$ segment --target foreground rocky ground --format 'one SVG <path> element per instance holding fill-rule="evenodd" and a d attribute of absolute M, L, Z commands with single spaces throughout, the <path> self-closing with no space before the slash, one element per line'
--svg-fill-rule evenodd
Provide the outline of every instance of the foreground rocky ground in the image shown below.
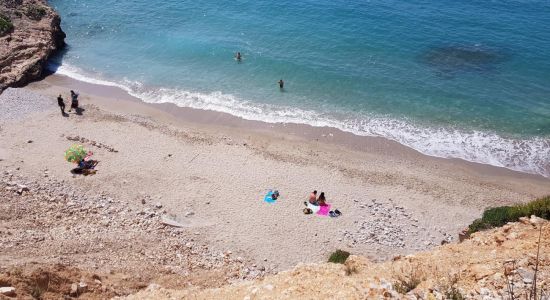
<path fill-rule="evenodd" d="M 429 251 L 403 257 L 398 256 L 384 263 L 374 263 L 363 257 L 351 256 L 345 264 L 322 264 L 300 265 L 289 271 L 272 276 L 228 252 L 220 253 L 195 240 L 195 234 L 182 228 L 165 213 L 162 206 L 144 194 L 139 210 L 100 191 L 82 191 L 50 177 L 46 169 L 34 179 L 18 175 L 16 170 L 2 170 L 0 179 L 0 262 L 0 299 L 65 298 L 102 299 L 120 296 L 130 299 L 312 299 L 328 298 L 347 299 L 394 298 L 415 299 L 456 299 L 460 295 L 468 299 L 510 299 L 510 287 L 519 299 L 525 299 L 536 280 L 539 290 L 547 293 L 540 299 L 549 299 L 550 265 L 550 222 L 535 217 L 522 219 L 521 223 L 511 223 L 500 228 L 474 234 L 470 239 L 458 244 L 448 244 Z M 539 232 L 541 244 L 537 258 Z"/>
<path fill-rule="evenodd" d="M 535 280 L 537 284 L 537 299 L 550 299 L 550 222 L 536 217 L 522 219 L 522 223 L 511 223 L 500 228 L 474 234 L 470 239 L 458 244 L 450 244 L 438 247 L 431 251 L 403 257 L 399 256 L 390 261 L 382 263 L 373 263 L 362 257 L 352 256 L 343 265 L 330 263 L 313 265 L 301 265 L 290 271 L 283 272 L 260 280 L 233 284 L 223 288 L 202 290 L 196 289 L 172 290 L 152 286 L 147 289 L 124 299 L 391 299 L 534 299 L 531 293 Z M 540 232 L 540 249 L 538 249 Z"/>
<path fill-rule="evenodd" d="M 189 286 L 216 287 L 235 280 L 263 276 L 266 270 L 245 263 L 241 257 L 233 257 L 230 252 L 218 252 L 197 241 L 197 236 L 170 219 L 161 204 L 153 202 L 148 195 L 142 195 L 142 208 L 136 209 L 100 191 L 83 191 L 51 178 L 46 169 L 35 179 L 18 176 L 16 170 L 2 170 L 0 178 L 0 256 L 0 287 L 13 287 L 17 298 L 30 298 L 39 296 L 45 299 L 58 299 L 64 296 L 84 296 L 91 299 L 102 299 L 131 293 L 148 286 L 152 281 L 174 287 Z"/>

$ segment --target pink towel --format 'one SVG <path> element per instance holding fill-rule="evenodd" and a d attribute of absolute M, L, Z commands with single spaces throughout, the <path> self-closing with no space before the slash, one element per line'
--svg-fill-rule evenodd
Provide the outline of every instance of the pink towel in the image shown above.
<path fill-rule="evenodd" d="M 317 214 L 320 215 L 327 216 L 329 213 L 331 205 L 329 204 L 324 205 L 326 206 L 320 206 L 320 208 Z"/>

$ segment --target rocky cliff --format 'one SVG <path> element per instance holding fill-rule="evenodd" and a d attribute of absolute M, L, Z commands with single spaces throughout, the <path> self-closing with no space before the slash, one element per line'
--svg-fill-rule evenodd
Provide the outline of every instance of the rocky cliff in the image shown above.
<path fill-rule="evenodd" d="M 58 50 L 64 46 L 65 33 L 61 29 L 59 15 L 51 8 L 47 4 L 45 0 L 0 0 L 0 93 L 6 88 L 21 86 L 42 76 L 48 59 Z"/>

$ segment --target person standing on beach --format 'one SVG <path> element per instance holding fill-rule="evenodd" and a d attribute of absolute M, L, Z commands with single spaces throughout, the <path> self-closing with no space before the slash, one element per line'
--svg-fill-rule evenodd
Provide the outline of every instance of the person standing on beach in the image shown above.
<path fill-rule="evenodd" d="M 71 95 L 71 106 L 69 110 L 70 113 L 73 108 L 77 111 L 78 114 L 78 94 L 72 90 L 70 91 Z"/>
<path fill-rule="evenodd" d="M 61 95 L 59 95 L 57 99 L 58 100 L 58 104 L 61 110 L 62 114 L 63 115 L 67 114 L 65 112 L 65 104 Z"/>
<path fill-rule="evenodd" d="M 284 88 L 284 82 L 281 78 L 278 82 L 279 86 L 281 90 Z"/>

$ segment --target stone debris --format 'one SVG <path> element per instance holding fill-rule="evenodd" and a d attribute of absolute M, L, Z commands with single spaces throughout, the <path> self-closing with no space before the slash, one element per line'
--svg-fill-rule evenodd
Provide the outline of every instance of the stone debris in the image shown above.
<path fill-rule="evenodd" d="M 291 270 L 264 277 L 260 280 L 240 282 L 216 289 L 189 289 L 173 290 L 162 288 L 152 291 L 143 291 L 123 298 L 128 300 L 149 299 L 318 299 L 420 299 L 426 300 L 469 299 L 483 300 L 511 298 L 508 292 L 508 284 L 513 284 L 515 299 L 524 299 L 524 295 L 528 295 L 534 284 L 537 248 L 539 237 L 539 228 L 543 227 L 541 241 L 550 240 L 550 221 L 538 220 L 536 227 L 530 223 L 510 223 L 502 227 L 472 234 L 471 238 L 457 244 L 448 244 L 429 251 L 403 256 L 396 256 L 391 260 L 380 263 L 375 263 L 363 257 L 351 255 L 344 264 L 323 263 L 317 264 L 300 264 Z M 545 294 L 539 299 L 550 300 L 548 286 L 550 282 L 550 244 L 542 242 L 538 259 L 537 287 L 544 288 Z M 409 288 L 410 279 L 418 280 L 413 287 Z M 495 236 L 501 236 L 502 242 L 495 241 Z M 229 256 L 230 252 L 226 251 L 220 256 Z M 406 291 L 400 284 L 406 283 Z M 509 239 L 514 236 L 522 239 Z"/>
<path fill-rule="evenodd" d="M 77 135 L 78 136 L 66 136 L 66 139 L 71 141 L 78 142 L 82 144 L 86 144 L 97 148 L 101 148 L 105 149 L 109 152 L 113 152 L 118 153 L 118 150 L 117 150 L 112 147 L 102 143 L 87 139 L 88 138 L 81 137 Z"/>
<path fill-rule="evenodd" d="M 352 246 L 359 244 L 364 244 L 377 245 L 395 248 L 407 248 L 405 247 L 428 248 L 437 244 L 451 243 L 453 239 L 451 235 L 440 230 L 442 237 L 429 236 L 423 237 L 426 240 L 420 242 L 418 238 L 422 236 L 422 232 L 429 232 L 420 225 L 418 219 L 414 218 L 403 206 L 393 205 L 391 201 L 383 203 L 374 199 L 370 203 L 357 200 L 353 201 L 358 204 L 358 208 L 364 215 L 363 221 L 358 222 L 356 230 L 347 230 L 343 231 L 343 238 Z M 414 239 L 407 239 L 414 236 Z"/>
<path fill-rule="evenodd" d="M 180 276 L 189 276 L 192 270 L 213 270 L 224 269 L 225 280 L 250 279 L 262 277 L 272 271 L 261 266 L 251 266 L 245 257 L 233 258 L 214 255 L 220 251 L 200 241 L 202 235 L 195 235 L 195 231 L 169 217 L 167 213 L 159 209 L 160 204 L 149 200 L 144 204 L 122 202 L 102 191 L 83 192 L 77 187 L 64 180 L 57 180 L 52 176 L 44 178 L 41 171 L 35 179 L 15 174 L 14 171 L 5 170 L 0 173 L 0 218 L 2 222 L 0 241 L 2 257 L 9 257 L 11 261 L 20 263 L 31 262 L 41 264 L 61 264 L 96 270 L 113 270 L 133 274 L 159 274 L 167 270 Z M 72 294 L 79 295 L 90 290 L 90 283 L 77 281 L 71 290 Z M 3 269 L 11 266 L 3 264 L 0 267 L 0 276 Z M 144 195 L 143 199 L 150 199 L 149 195 Z"/>
<path fill-rule="evenodd" d="M 9 297 L 15 297 L 16 295 L 16 289 L 13 287 L 0 287 L 0 295 L 3 295 Z"/>
<path fill-rule="evenodd" d="M 50 99 L 43 95 L 28 90 L 22 89 L 8 88 L 2 92 L 1 83 L 0 86 L 0 121 L 16 120 L 30 115 L 36 112 L 45 111 L 56 108 L 56 103 L 52 102 L 56 99 Z M 32 147 L 33 145 L 29 143 L 24 147 Z"/>

